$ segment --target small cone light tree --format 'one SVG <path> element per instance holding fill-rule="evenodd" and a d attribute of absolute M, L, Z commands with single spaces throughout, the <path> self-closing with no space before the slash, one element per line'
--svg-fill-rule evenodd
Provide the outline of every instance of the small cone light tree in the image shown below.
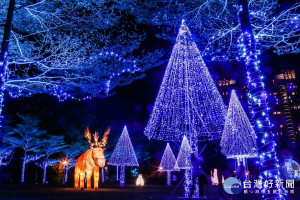
<path fill-rule="evenodd" d="M 160 163 L 159 170 L 157 171 L 166 171 L 167 173 L 167 185 L 170 186 L 171 184 L 171 172 L 174 171 L 179 171 L 179 170 L 176 159 L 173 153 L 171 148 L 170 147 L 170 146 L 168 142 L 167 145 Z"/>
<path fill-rule="evenodd" d="M 192 173 L 191 168 L 192 170 L 191 161 L 191 153 L 193 152 L 191 147 L 186 136 L 184 136 L 182 141 L 179 153 L 177 159 L 177 163 L 179 168 L 181 169 L 185 169 L 185 196 L 187 199 L 191 191 L 190 190 L 190 185 L 192 185 Z"/>
<path fill-rule="evenodd" d="M 246 168 L 246 158 L 252 158 L 257 157 L 257 150 L 256 137 L 255 132 L 241 104 L 234 90 L 231 92 L 231 96 L 227 115 L 224 129 L 221 141 L 222 152 L 229 158 L 237 159 L 238 164 L 239 166 L 241 162 Z"/>
<path fill-rule="evenodd" d="M 123 131 L 112 154 L 108 163 L 108 165 L 112 165 L 119 166 L 121 167 L 120 178 L 120 186 L 124 188 L 125 180 L 125 166 L 139 166 L 131 141 L 129 136 L 128 131 L 126 126 L 124 126 Z"/>

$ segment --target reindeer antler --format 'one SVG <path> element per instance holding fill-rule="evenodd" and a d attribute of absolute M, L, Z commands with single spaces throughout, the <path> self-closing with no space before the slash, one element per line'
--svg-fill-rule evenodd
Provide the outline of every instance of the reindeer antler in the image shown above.
<path fill-rule="evenodd" d="M 92 145 L 91 141 L 92 137 L 91 139 L 91 134 L 88 127 L 85 129 L 85 137 L 89 143 L 91 145 Z"/>
<path fill-rule="evenodd" d="M 99 137 L 98 132 L 96 132 L 93 134 L 95 145 L 95 146 L 99 146 L 99 141 L 98 143 Z"/>
<path fill-rule="evenodd" d="M 107 142 L 108 136 L 110 132 L 110 126 L 104 133 L 102 139 L 100 143 L 100 146 L 103 147 L 107 145 Z"/>

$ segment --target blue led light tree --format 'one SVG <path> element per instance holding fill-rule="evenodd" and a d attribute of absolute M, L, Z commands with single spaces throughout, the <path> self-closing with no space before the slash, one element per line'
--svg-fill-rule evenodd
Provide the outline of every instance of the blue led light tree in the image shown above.
<path fill-rule="evenodd" d="M 176 43 L 173 48 L 171 56 L 161 85 L 155 102 L 154 107 L 147 125 L 145 129 L 145 134 L 149 139 L 153 139 L 169 141 L 181 141 L 184 135 L 187 137 L 194 151 L 197 151 L 197 141 L 217 139 L 221 137 L 222 132 L 225 119 L 226 112 L 224 103 L 208 70 L 192 37 L 191 32 L 183 19 L 176 39 Z"/>
<path fill-rule="evenodd" d="M 253 158 L 257 157 L 256 135 L 248 118 L 234 90 L 231 92 L 231 96 L 228 110 L 226 118 L 224 130 L 222 136 L 221 142 L 222 152 L 229 158 L 237 159 L 238 165 L 242 162 L 246 168 L 246 158 Z"/>
<path fill-rule="evenodd" d="M 170 186 L 171 184 L 171 172 L 174 171 L 179 171 L 179 170 L 176 159 L 173 153 L 171 148 L 170 147 L 170 146 L 168 142 L 164 152 L 158 171 L 162 171 L 167 172 L 167 185 Z"/>
<path fill-rule="evenodd" d="M 224 103 L 208 70 L 203 61 L 197 46 L 192 37 L 191 32 L 183 19 L 178 34 L 167 68 L 155 102 L 154 107 L 147 125 L 145 129 L 145 134 L 149 139 L 153 139 L 169 141 L 181 141 L 185 135 L 196 155 L 198 151 L 198 141 L 207 140 L 220 139 L 225 121 L 226 110 Z M 192 180 L 186 180 L 186 183 L 190 183 Z M 186 190 L 186 196 L 189 196 L 188 190 Z M 190 185 L 185 185 L 188 189 Z M 191 178 L 188 175 L 186 177 Z"/>
<path fill-rule="evenodd" d="M 14 147 L 10 146 L 9 146 L 5 144 L 0 141 L 0 189 L 2 186 L 2 166 L 7 166 L 10 162 L 13 156 L 14 151 Z"/>
<path fill-rule="evenodd" d="M 10 162 L 13 155 L 13 147 L 11 146 L 1 146 L 0 149 L 0 169 L 2 165 L 3 166 L 7 166 Z M 0 171 L 1 172 L 1 168 Z M 0 174 L 1 176 L 1 173 Z"/>
<path fill-rule="evenodd" d="M 139 166 L 131 141 L 129 136 L 128 131 L 126 126 L 124 126 L 122 133 L 119 139 L 111 156 L 108 162 L 108 165 L 112 165 L 119 166 L 121 167 L 120 176 L 120 186 L 124 188 L 125 180 L 125 166 Z"/>

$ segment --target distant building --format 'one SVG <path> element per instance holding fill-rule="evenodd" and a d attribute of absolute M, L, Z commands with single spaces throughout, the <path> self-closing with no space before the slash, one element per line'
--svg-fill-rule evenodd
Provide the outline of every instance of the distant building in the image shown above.
<path fill-rule="evenodd" d="M 238 94 L 239 99 L 244 99 L 242 100 L 247 101 L 246 96 L 247 91 L 246 90 L 246 86 L 238 84 L 237 85 L 237 81 L 233 79 L 229 79 L 221 78 L 217 81 L 217 86 L 219 90 L 219 91 L 223 98 L 226 104 L 230 103 L 229 102 L 231 91 L 233 89 L 235 89 L 237 92 L 237 96 Z"/>
<path fill-rule="evenodd" d="M 280 73 L 274 76 L 272 88 L 270 93 L 271 99 L 270 103 L 272 107 L 272 117 L 275 125 L 274 129 L 276 134 L 281 140 L 286 139 L 290 143 L 296 143 L 296 137 L 299 132 L 300 126 L 300 122 L 299 118 L 300 114 L 300 102 L 299 89 L 297 83 L 296 75 L 294 70 L 285 70 Z"/>

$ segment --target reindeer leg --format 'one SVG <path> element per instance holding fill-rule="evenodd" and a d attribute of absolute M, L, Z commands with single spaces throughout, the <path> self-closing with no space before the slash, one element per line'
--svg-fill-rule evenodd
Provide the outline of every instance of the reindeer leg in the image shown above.
<path fill-rule="evenodd" d="M 75 170 L 74 184 L 74 188 L 77 189 L 79 189 L 79 175 L 80 173 Z"/>
<path fill-rule="evenodd" d="M 92 171 L 88 171 L 86 172 L 87 180 L 87 189 L 91 189 L 91 181 Z"/>
<path fill-rule="evenodd" d="M 82 189 L 84 189 L 84 182 L 85 174 L 82 170 L 80 173 L 80 189 L 84 190 Z"/>
<path fill-rule="evenodd" d="M 99 185 L 98 187 L 99 181 L 99 167 L 97 166 L 95 166 L 93 170 L 94 176 L 94 188 L 95 190 L 99 189 Z"/>

